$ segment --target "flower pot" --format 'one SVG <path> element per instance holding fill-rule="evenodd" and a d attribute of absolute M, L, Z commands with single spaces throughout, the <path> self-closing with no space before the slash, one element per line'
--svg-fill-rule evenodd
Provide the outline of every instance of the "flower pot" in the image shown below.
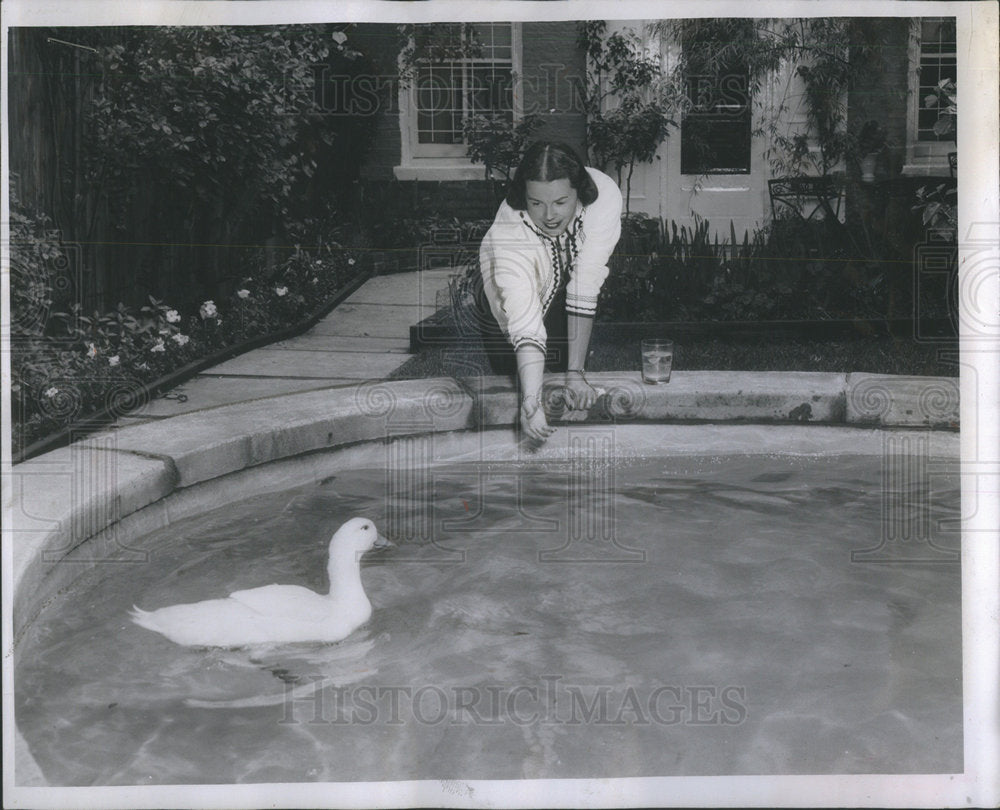
<path fill-rule="evenodd" d="M 860 161 L 861 173 L 861 181 L 864 183 L 873 183 L 875 180 L 875 172 L 878 156 L 878 152 L 871 152 L 864 156 Z"/>

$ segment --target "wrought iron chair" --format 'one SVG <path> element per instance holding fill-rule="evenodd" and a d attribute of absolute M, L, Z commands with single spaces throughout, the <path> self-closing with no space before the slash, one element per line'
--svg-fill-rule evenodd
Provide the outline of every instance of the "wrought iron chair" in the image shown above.
<path fill-rule="evenodd" d="M 841 194 L 830 175 L 821 176 L 776 178 L 768 181 L 768 186 L 772 215 L 775 219 L 779 218 L 779 212 L 790 210 L 804 220 L 827 218 L 839 219 Z"/>

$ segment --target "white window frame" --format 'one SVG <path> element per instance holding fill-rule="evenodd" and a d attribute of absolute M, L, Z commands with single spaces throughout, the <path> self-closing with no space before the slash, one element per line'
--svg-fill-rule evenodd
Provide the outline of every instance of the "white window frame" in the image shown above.
<path fill-rule="evenodd" d="M 474 163 L 467 157 L 465 145 L 420 144 L 418 140 L 417 121 L 416 88 L 410 84 L 400 87 L 398 96 L 401 145 L 400 164 L 392 169 L 397 180 L 479 180 L 484 178 L 484 166 Z M 514 120 L 519 121 L 523 116 L 523 98 L 520 78 L 522 74 L 522 53 L 521 24 L 515 21 L 512 25 L 511 44 L 513 110 Z"/>
<path fill-rule="evenodd" d="M 906 137 L 906 159 L 902 171 L 903 176 L 949 177 L 951 173 L 947 154 L 957 151 L 955 141 L 921 141 L 917 139 L 918 114 L 921 101 L 919 83 L 921 56 L 921 26 L 922 18 L 912 18 L 910 22 L 910 32 L 908 50 L 908 71 Z"/>

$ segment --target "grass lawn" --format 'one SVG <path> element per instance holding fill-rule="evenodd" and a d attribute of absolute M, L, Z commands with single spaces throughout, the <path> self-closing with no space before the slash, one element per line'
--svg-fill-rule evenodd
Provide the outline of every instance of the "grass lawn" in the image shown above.
<path fill-rule="evenodd" d="M 914 340 L 888 337 L 865 337 L 846 340 L 809 340 L 789 338 L 761 338 L 752 340 L 704 339 L 675 340 L 674 370 L 814 371 L 819 372 L 865 372 L 903 375 L 958 376 L 958 342 L 921 343 Z M 424 349 L 390 376 L 397 379 L 490 374 L 489 366 L 480 346 L 473 340 L 463 345 Z M 638 371 L 640 367 L 638 341 L 619 334 L 602 337 L 595 333 L 587 365 L 589 371 Z"/>

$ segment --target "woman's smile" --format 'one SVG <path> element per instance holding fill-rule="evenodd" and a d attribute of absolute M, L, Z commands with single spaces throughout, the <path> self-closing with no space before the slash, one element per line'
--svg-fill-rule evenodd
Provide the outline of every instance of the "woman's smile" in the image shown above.
<path fill-rule="evenodd" d="M 534 225 L 549 236 L 559 236 L 564 232 L 576 211 L 578 195 L 567 178 L 548 181 L 527 181 L 525 185 L 527 212 Z"/>

